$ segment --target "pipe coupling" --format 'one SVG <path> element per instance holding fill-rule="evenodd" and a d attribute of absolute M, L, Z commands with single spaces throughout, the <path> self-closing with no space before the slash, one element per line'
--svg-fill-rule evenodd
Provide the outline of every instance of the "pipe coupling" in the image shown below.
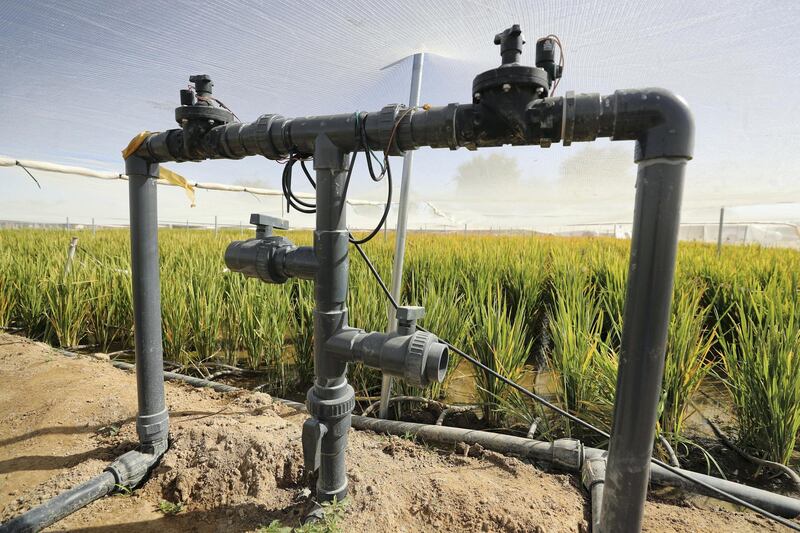
<path fill-rule="evenodd" d="M 436 336 L 427 332 L 417 331 L 409 338 L 404 367 L 403 379 L 413 385 L 421 387 L 425 387 L 433 382 L 440 382 L 444 379 L 448 365 L 449 357 L 447 346 L 440 342 Z"/>
<path fill-rule="evenodd" d="M 166 408 L 160 412 L 149 415 L 137 415 L 137 434 L 141 443 L 145 445 L 153 445 L 162 441 L 166 441 L 168 436 L 169 420 L 169 415 Z"/>
<path fill-rule="evenodd" d="M 378 139 L 380 146 L 384 149 L 388 148 L 388 154 L 392 156 L 399 156 L 405 154 L 400 148 L 398 131 L 399 127 L 398 121 L 406 119 L 411 112 L 407 111 L 407 107 L 401 104 L 392 104 L 384 106 L 378 114 Z"/>
<path fill-rule="evenodd" d="M 569 471 L 576 472 L 580 470 L 584 461 L 584 452 L 582 442 L 576 439 L 563 438 L 555 440 L 552 444 L 552 464 L 554 467 Z"/>

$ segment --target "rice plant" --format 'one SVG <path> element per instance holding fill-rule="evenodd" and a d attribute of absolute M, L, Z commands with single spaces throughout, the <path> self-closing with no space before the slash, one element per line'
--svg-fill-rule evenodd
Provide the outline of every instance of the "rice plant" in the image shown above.
<path fill-rule="evenodd" d="M 609 357 L 602 339 L 603 323 L 603 313 L 599 302 L 593 295 L 593 288 L 587 273 L 567 257 L 559 255 L 553 259 L 555 269 L 551 281 L 553 294 L 551 307 L 548 311 L 549 332 L 552 344 L 548 353 L 548 365 L 553 374 L 556 396 L 563 408 L 574 414 L 588 413 L 598 398 L 594 377 L 596 360 Z M 566 433 L 571 435 L 572 425 L 566 424 Z M 601 420 L 606 428 L 609 424 L 604 415 Z"/>
<path fill-rule="evenodd" d="M 55 340 L 60 347 L 71 348 L 79 345 L 85 334 L 85 324 L 88 313 L 88 300 L 86 294 L 87 283 L 69 278 L 63 280 L 51 281 L 48 285 L 46 292 L 47 310 L 46 315 Z"/>
<path fill-rule="evenodd" d="M 525 364 L 530 355 L 531 343 L 528 338 L 524 312 L 526 302 L 522 300 L 518 302 L 515 308 L 510 308 L 499 285 L 488 289 L 473 302 L 475 310 L 475 323 L 481 325 L 472 332 L 471 348 L 479 361 L 497 373 L 515 382 L 520 381 L 525 371 Z M 476 393 L 483 407 L 484 421 L 493 427 L 501 422 L 501 412 L 498 408 L 499 401 L 508 394 L 508 385 L 491 374 L 478 368 L 475 372 Z"/>
<path fill-rule="evenodd" d="M 313 339 L 313 311 L 314 305 L 312 284 L 303 281 L 291 284 L 290 295 L 290 320 L 288 330 L 288 339 L 293 348 L 294 362 L 300 387 L 305 387 L 312 384 L 314 377 Z"/>
<path fill-rule="evenodd" d="M 530 387 L 535 371 L 553 376 L 552 385 L 539 377 L 540 394 L 553 394 L 555 402 L 603 427 L 610 427 L 621 335 L 629 243 L 622 240 L 528 236 L 410 234 L 403 283 L 403 303 L 424 305 L 428 313 L 421 325 L 481 358 L 486 364 Z M 679 251 L 675 299 L 671 319 L 658 428 L 674 443 L 686 443 L 690 400 L 704 384 L 723 379 L 730 392 L 738 439 L 753 455 L 788 462 L 796 442 L 800 382 L 798 365 L 798 280 L 791 275 L 800 270 L 798 252 L 749 246 L 727 248 L 720 258 L 713 246 L 682 242 Z M 160 231 L 162 322 L 165 357 L 195 372 L 205 363 L 223 362 L 255 369 L 276 395 L 302 392 L 313 380 L 313 281 L 293 280 L 282 286 L 270 286 L 224 271 L 223 254 L 228 241 L 241 238 L 240 231 L 202 232 L 177 229 Z M 89 349 L 104 351 L 133 348 L 129 234 L 125 230 L 78 231 L 79 248 L 69 276 L 63 279 L 65 250 L 73 233 L 37 230 L 1 230 L 0 235 L 0 326 L 61 346 L 92 345 Z M 397 382 L 396 391 L 446 400 L 456 393 L 487 404 L 485 416 L 494 425 L 524 427 L 539 418 L 538 436 L 558 437 L 575 431 L 490 376 L 475 372 L 475 384 L 463 365 L 457 372 L 466 375 L 457 392 L 450 381 L 459 358 L 454 355 L 444 383 L 419 391 Z M 369 330 L 385 330 L 388 316 L 385 297 L 357 254 L 352 254 L 349 301 L 351 324 Z M 375 396 L 380 388 L 380 372 L 351 364 L 350 378 L 360 395 Z M 367 250 L 384 279 L 390 279 L 392 243 L 379 238 L 370 243 Z M 311 243 L 310 232 L 290 232 L 297 244 Z"/>
<path fill-rule="evenodd" d="M 734 306 L 740 320 L 733 328 L 731 339 L 721 337 L 722 356 L 725 372 L 723 379 L 731 396 L 737 416 L 739 441 L 746 448 L 765 459 L 787 464 L 791 458 L 800 426 L 800 303 L 798 296 L 797 272 L 788 279 L 774 275 L 762 289 L 755 284 L 738 291 Z M 787 292 L 795 296 L 790 299 L 785 298 Z"/>
<path fill-rule="evenodd" d="M 710 313 L 710 307 L 702 305 L 704 291 L 703 287 L 689 281 L 685 281 L 678 284 L 673 302 L 669 327 L 662 392 L 659 404 L 659 428 L 674 447 L 683 439 L 686 420 L 690 413 L 690 404 L 691 400 L 710 371 L 713 365 L 709 358 L 709 354 L 716 332 L 706 330 L 706 318 Z"/>
<path fill-rule="evenodd" d="M 190 354 L 192 331 L 188 326 L 190 322 L 189 315 L 189 307 L 187 301 L 188 295 L 187 286 L 176 284 L 165 284 L 162 288 L 162 332 L 164 356 L 166 360 L 176 362 L 186 366 L 191 358 Z"/>

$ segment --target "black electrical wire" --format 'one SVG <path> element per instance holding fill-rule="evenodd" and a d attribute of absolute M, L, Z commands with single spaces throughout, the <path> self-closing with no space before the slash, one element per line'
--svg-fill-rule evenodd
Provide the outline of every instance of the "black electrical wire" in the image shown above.
<path fill-rule="evenodd" d="M 439 339 L 462 358 L 525 395 L 583 427 L 610 439 L 611 435 L 605 431 L 560 408 L 538 395 L 507 378 L 490 368 L 444 339 Z M 651 457 L 652 462 L 676 475 L 701 487 L 729 501 L 745 507 L 754 512 L 796 531 L 800 531 L 800 524 L 776 515 L 751 503 L 730 494 L 701 480 L 695 478 L 683 471 L 659 460 Z M 374 265 L 360 246 L 356 243 L 356 248 L 365 262 L 393 307 L 397 310 L 398 304 L 391 294 Z M 430 333 L 430 331 L 418 325 L 417 329 Z"/>
<path fill-rule="evenodd" d="M 316 188 L 316 186 L 305 165 L 305 161 L 295 154 L 292 154 L 289 159 L 285 164 L 282 175 L 282 188 L 283 194 L 287 201 L 287 212 L 292 208 L 299 212 L 307 214 L 314 214 L 316 211 L 316 204 L 304 201 L 297 197 L 292 190 L 292 183 L 293 167 L 299 160 L 303 170 L 311 184 Z"/>
<path fill-rule="evenodd" d="M 22 164 L 17 160 L 15 160 L 15 164 L 23 169 L 34 182 L 35 182 L 39 189 L 41 189 L 42 188 L 39 182 L 33 174 Z"/>
<path fill-rule="evenodd" d="M 359 245 L 367 243 L 379 233 L 387 219 L 390 211 L 392 196 L 392 179 L 391 170 L 388 164 L 388 157 L 387 159 L 386 171 L 387 185 L 387 199 L 383 213 L 376 227 L 365 237 L 361 239 L 356 239 L 350 236 L 350 242 L 355 245 Z M 345 199 L 349 180 L 349 174 L 348 179 L 345 185 Z"/>
<path fill-rule="evenodd" d="M 386 173 L 389 166 L 388 160 L 388 156 L 384 155 L 384 160 L 382 163 L 370 148 L 366 132 L 365 121 L 361 120 L 360 133 L 361 145 L 364 149 L 367 161 L 367 165 L 370 176 L 373 181 L 377 182 L 381 181 Z M 376 176 L 373 165 L 373 158 L 380 166 L 381 170 L 380 174 Z"/>
<path fill-rule="evenodd" d="M 391 206 L 393 184 L 388 156 L 388 149 L 384 154 L 383 164 L 379 161 L 377 157 L 369 147 L 365 126 L 365 121 L 360 120 L 360 113 L 355 113 L 359 143 L 353 151 L 344 186 L 343 197 L 346 201 L 348 191 L 358 151 L 363 148 L 366 156 L 368 171 L 371 179 L 376 182 L 381 182 L 386 175 L 387 181 L 387 200 L 381 217 L 376 227 L 365 237 L 357 240 L 351 233 L 349 239 L 351 243 L 358 245 L 367 243 L 380 232 L 387 220 Z M 287 213 L 292 208 L 301 213 L 310 214 L 316 213 L 316 204 L 305 201 L 296 196 L 292 190 L 293 167 L 298 160 L 302 169 L 311 186 L 316 190 L 316 183 L 305 164 L 306 160 L 293 152 L 286 162 L 282 175 L 282 191 L 287 203 Z M 380 166 L 380 174 L 376 174 L 372 159 L 376 160 Z"/>
<path fill-rule="evenodd" d="M 361 239 L 356 239 L 350 234 L 349 238 L 350 242 L 357 246 L 365 244 L 374 238 L 380 231 L 386 222 L 390 211 L 391 205 L 393 184 L 388 152 L 388 147 L 384 154 L 383 163 L 381 166 L 381 173 L 376 176 L 372 164 L 371 157 L 377 158 L 372 152 L 369 147 L 366 134 L 365 121 L 361 120 L 359 114 L 356 112 L 356 126 L 359 130 L 359 136 L 360 142 L 353 154 L 344 187 L 344 198 L 346 199 L 347 194 L 355 160 L 355 155 L 359 149 L 364 148 L 369 173 L 372 180 L 378 182 L 382 180 L 385 174 L 387 181 L 387 198 L 383 213 L 377 225 L 368 235 Z"/>
<path fill-rule="evenodd" d="M 306 160 L 304 159 L 300 159 L 300 161 L 301 167 L 304 173 L 312 187 L 316 190 L 316 183 L 315 181 L 308 170 L 306 166 Z"/>

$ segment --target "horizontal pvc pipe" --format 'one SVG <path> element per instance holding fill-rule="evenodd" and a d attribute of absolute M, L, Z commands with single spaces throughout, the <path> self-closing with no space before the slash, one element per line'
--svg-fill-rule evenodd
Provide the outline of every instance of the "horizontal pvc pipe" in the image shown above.
<path fill-rule="evenodd" d="M 116 483 L 115 476 L 110 472 L 103 473 L 72 489 L 62 493 L 39 506 L 32 509 L 26 513 L 0 526 L 0 533 L 35 533 L 71 514 L 81 508 L 113 491 Z"/>
<path fill-rule="evenodd" d="M 545 463 L 560 468 L 579 472 L 580 466 L 567 468 L 565 461 L 554 462 L 554 454 L 562 453 L 566 455 L 573 453 L 572 449 L 560 449 L 557 443 L 544 442 L 526 438 L 447 426 L 439 426 L 378 419 L 352 415 L 352 428 L 401 436 L 412 434 L 434 442 L 456 444 L 462 442 L 468 444 L 479 444 L 485 448 L 500 453 L 506 453 Z M 695 472 L 683 470 L 685 474 L 711 485 L 734 496 L 745 500 L 770 512 L 786 518 L 800 517 L 800 500 L 760 489 Z M 680 477 L 658 465 L 652 463 L 650 471 L 650 481 L 658 485 L 678 487 L 691 492 L 707 494 L 701 487 Z M 172 372 L 164 372 L 165 379 L 182 381 L 198 387 L 206 387 L 222 392 L 238 391 L 240 388 Z M 584 460 L 602 456 L 607 450 L 583 447 Z M 305 404 L 273 397 L 274 401 L 305 412 Z M 113 365 L 119 368 L 132 370 L 134 365 L 114 360 Z M 715 494 L 708 493 L 711 497 L 719 497 Z"/>

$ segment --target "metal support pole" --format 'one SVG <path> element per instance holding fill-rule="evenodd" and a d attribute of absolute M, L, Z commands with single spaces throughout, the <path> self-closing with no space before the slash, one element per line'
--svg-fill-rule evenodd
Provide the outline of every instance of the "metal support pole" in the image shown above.
<path fill-rule="evenodd" d="M 217 215 L 215 215 L 214 220 L 214 235 L 216 236 L 218 233 L 218 219 Z"/>
<path fill-rule="evenodd" d="M 93 216 L 92 221 L 92 235 L 95 236 L 96 234 L 96 230 L 95 219 Z"/>
<path fill-rule="evenodd" d="M 677 248 L 681 200 L 686 159 L 660 157 L 639 162 L 630 258 L 613 422 L 612 438 L 610 442 L 601 517 L 603 524 L 602 532 L 640 532 L 657 418 L 657 408 L 661 390 Z"/>
<path fill-rule="evenodd" d="M 722 240 L 724 221 L 724 207 L 720 207 L 720 211 L 719 226 L 718 231 L 717 248 L 717 252 L 718 258 L 721 254 L 722 244 Z"/>
<path fill-rule="evenodd" d="M 130 226 L 131 242 L 131 267 L 133 290 L 134 323 L 138 404 L 137 431 L 142 445 L 157 445 L 164 442 L 168 435 L 168 414 L 165 404 L 163 377 L 163 356 L 161 322 L 157 210 L 157 180 L 159 176 L 159 165 L 135 156 L 126 159 L 126 173 L 129 177 Z"/>
<path fill-rule="evenodd" d="M 66 218 L 66 223 L 65 227 L 68 232 L 70 229 L 70 223 L 68 215 Z"/>
<path fill-rule="evenodd" d="M 303 447 L 306 466 L 312 471 L 318 467 L 319 473 L 316 486 L 318 501 L 342 500 L 347 494 L 345 455 L 352 410 L 355 404 L 354 390 L 346 380 L 347 363 L 326 349 L 328 339 L 347 325 L 347 313 L 346 300 L 348 284 L 349 262 L 348 257 L 349 233 L 346 227 L 345 199 L 342 194 L 347 173 L 346 155 L 334 145 L 324 134 L 317 137 L 314 158 L 314 168 L 316 172 L 316 228 L 314 234 L 314 250 L 318 263 L 315 279 L 314 341 L 315 381 L 307 396 L 307 405 L 311 418 L 305 422 L 303 430 Z"/>
<path fill-rule="evenodd" d="M 401 187 L 395 236 L 395 248 L 391 292 L 396 302 L 400 301 L 407 233 L 407 220 L 411 173 L 413 162 L 413 151 L 407 151 L 404 156 Z M 424 58 L 424 53 L 418 53 L 413 56 L 412 76 L 409 103 L 409 107 L 415 107 L 419 106 L 421 84 Z M 388 415 L 389 399 L 391 395 L 392 383 L 392 377 L 384 374 L 382 380 L 379 417 L 385 419 Z M 396 331 L 397 325 L 394 308 L 387 304 L 388 322 L 387 332 Z"/>

